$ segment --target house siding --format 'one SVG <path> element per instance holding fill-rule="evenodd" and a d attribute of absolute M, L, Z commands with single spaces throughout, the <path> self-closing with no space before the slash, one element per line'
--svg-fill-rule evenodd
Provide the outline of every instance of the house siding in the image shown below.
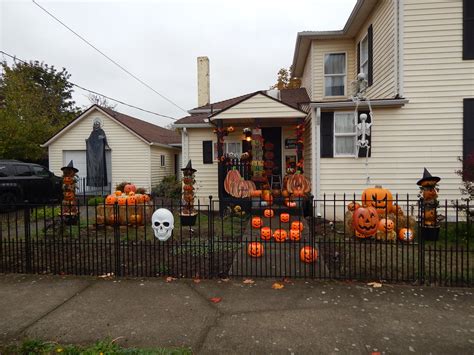
<path fill-rule="evenodd" d="M 395 51 L 396 39 L 395 30 L 396 32 L 395 3 L 393 0 L 383 0 L 378 2 L 377 6 L 367 20 L 361 27 L 361 29 L 355 39 L 355 62 L 354 71 L 351 78 L 357 77 L 357 45 L 367 33 L 368 28 L 372 23 L 373 29 L 373 85 L 367 89 L 367 96 L 373 99 L 393 98 L 396 94 L 396 59 Z"/>
<path fill-rule="evenodd" d="M 151 183 L 152 187 L 156 185 L 161 182 L 164 177 L 172 175 L 175 176 L 174 166 L 175 168 L 175 153 L 179 153 L 176 151 L 156 146 L 150 146 L 151 162 Z M 165 165 L 163 168 L 161 165 L 161 155 L 165 155 Z"/>
<path fill-rule="evenodd" d="M 312 88 L 313 92 L 311 98 L 313 101 L 326 100 L 334 100 L 342 97 L 341 96 L 333 97 L 324 97 L 324 54 L 346 52 L 346 94 L 344 98 L 350 95 L 350 84 L 356 75 L 356 55 L 354 41 L 352 40 L 315 40 L 312 44 L 312 63 L 310 64 L 312 71 Z"/>
<path fill-rule="evenodd" d="M 123 181 L 130 181 L 140 187 L 143 187 L 150 191 L 150 146 L 105 115 L 97 111 L 93 111 L 86 116 L 82 118 L 78 123 L 65 132 L 48 146 L 50 170 L 58 175 L 62 174 L 60 169 L 66 162 L 63 161 L 63 150 L 86 150 L 86 146 L 85 141 L 89 136 L 92 130 L 94 118 L 99 117 L 102 121 L 102 127 L 107 136 L 108 143 L 111 149 L 112 169 L 112 189 L 117 184 Z"/>
<path fill-rule="evenodd" d="M 312 51 L 313 45 L 311 44 L 306 60 L 306 64 L 304 68 L 303 74 L 301 78 L 301 86 L 306 89 L 307 92 L 310 99 L 313 99 L 313 87 L 312 66 Z"/>

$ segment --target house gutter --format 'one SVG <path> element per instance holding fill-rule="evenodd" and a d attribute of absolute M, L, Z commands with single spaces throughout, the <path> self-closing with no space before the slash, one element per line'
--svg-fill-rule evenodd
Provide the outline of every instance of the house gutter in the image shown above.
<path fill-rule="evenodd" d="M 311 163 L 313 172 L 311 181 L 312 185 L 312 190 L 314 193 L 314 198 L 316 201 L 316 214 L 317 216 L 321 214 L 321 202 L 320 167 L 321 156 L 320 141 L 320 128 L 321 108 L 311 106 L 311 136 L 313 137 L 312 141 L 311 150 Z"/>
<path fill-rule="evenodd" d="M 318 107 L 322 109 L 336 109 L 351 108 L 355 108 L 356 106 L 355 102 L 351 101 L 334 101 L 332 102 L 328 101 L 322 102 L 311 102 L 309 106 L 313 108 Z M 384 100 L 370 100 L 371 107 L 401 107 L 410 102 L 408 99 L 388 99 Z M 361 101 L 358 107 L 361 108 L 368 108 L 368 103 L 365 101 Z"/>

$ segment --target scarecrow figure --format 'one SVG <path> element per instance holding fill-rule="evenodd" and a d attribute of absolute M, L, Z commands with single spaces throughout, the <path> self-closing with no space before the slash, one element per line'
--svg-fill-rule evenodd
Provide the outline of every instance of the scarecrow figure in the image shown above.
<path fill-rule="evenodd" d="M 416 183 L 420 188 L 420 210 L 421 214 L 420 216 L 422 232 L 427 240 L 438 240 L 439 228 L 437 210 L 439 203 L 437 198 L 439 189 L 437 184 L 441 179 L 438 177 L 432 176 L 426 168 L 424 170 L 423 177 Z"/>

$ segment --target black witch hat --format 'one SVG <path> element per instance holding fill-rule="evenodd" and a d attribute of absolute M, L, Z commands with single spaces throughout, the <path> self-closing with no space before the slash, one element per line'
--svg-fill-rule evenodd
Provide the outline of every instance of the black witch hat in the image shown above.
<path fill-rule="evenodd" d="M 79 170 L 74 167 L 73 164 L 73 160 L 71 160 L 67 166 L 61 168 L 61 169 L 63 172 L 67 169 L 71 169 L 75 172 L 73 173 L 77 173 Z"/>
<path fill-rule="evenodd" d="M 423 176 L 422 179 L 421 179 L 417 181 L 417 185 L 421 185 L 420 186 L 424 185 L 424 183 L 430 183 L 434 184 L 440 181 L 441 179 L 440 177 L 432 176 L 426 168 L 424 168 Z"/>
<path fill-rule="evenodd" d="M 192 166 L 191 160 L 189 160 L 186 167 L 181 169 L 181 171 L 185 172 L 189 172 L 189 174 L 192 174 L 196 172 L 198 170 L 193 169 Z"/>

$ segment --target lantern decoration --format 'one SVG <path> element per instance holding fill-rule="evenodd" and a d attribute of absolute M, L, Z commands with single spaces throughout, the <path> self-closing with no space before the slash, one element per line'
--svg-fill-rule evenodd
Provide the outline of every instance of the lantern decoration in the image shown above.
<path fill-rule="evenodd" d="M 262 240 L 270 240 L 272 236 L 272 231 L 270 227 L 262 227 L 260 230 L 260 236 Z"/>
<path fill-rule="evenodd" d="M 356 237 L 361 238 L 369 238 L 374 236 L 377 232 L 379 221 L 377 211 L 374 207 L 370 206 L 371 207 L 361 207 L 356 210 L 353 215 L 353 226 L 355 230 Z"/>
<path fill-rule="evenodd" d="M 258 229 L 262 227 L 263 227 L 263 222 L 261 218 L 259 217 L 252 217 L 251 224 L 253 228 Z"/>
<path fill-rule="evenodd" d="M 247 248 L 247 252 L 249 256 L 257 258 L 262 256 L 264 252 L 264 248 L 262 243 L 258 242 L 252 242 L 250 243 L 249 243 Z"/>
<path fill-rule="evenodd" d="M 392 194 L 390 190 L 386 189 L 379 185 L 368 188 L 363 191 L 361 199 L 363 207 L 370 207 L 370 206 L 375 208 L 380 218 L 384 218 L 387 214 L 393 212 L 393 198 Z"/>
<path fill-rule="evenodd" d="M 300 260 L 305 263 L 312 263 L 316 261 L 318 256 L 318 253 L 316 249 L 310 246 L 304 246 L 300 251 Z"/>
<path fill-rule="evenodd" d="M 282 229 L 276 229 L 273 234 L 273 238 L 278 242 L 284 242 L 288 238 L 288 234 L 286 230 Z"/>
<path fill-rule="evenodd" d="M 181 225 L 188 226 L 193 226 L 196 221 L 197 212 L 194 207 L 195 194 L 195 190 L 194 186 L 195 182 L 195 174 L 196 170 L 192 166 L 191 160 L 189 160 L 185 168 L 182 168 L 183 176 L 182 184 L 183 188 L 182 197 L 182 206 L 180 214 Z"/>
<path fill-rule="evenodd" d="M 269 218 L 275 217 L 274 216 L 274 210 L 272 209 L 265 209 L 263 213 L 264 215 L 264 217 Z"/>
<path fill-rule="evenodd" d="M 435 241 L 439 239 L 439 227 L 437 209 L 439 205 L 438 199 L 438 183 L 441 179 L 438 177 L 432 176 L 426 168 L 424 169 L 423 177 L 416 182 L 420 189 L 420 208 L 421 234 L 423 239 Z"/>
<path fill-rule="evenodd" d="M 61 168 L 63 175 L 63 199 L 61 212 L 60 214 L 65 224 L 73 224 L 77 223 L 79 210 L 78 209 L 78 203 L 76 197 L 76 185 L 78 169 L 73 166 L 73 161 L 71 160 L 67 166 Z"/>
<path fill-rule="evenodd" d="M 301 232 L 303 231 L 304 227 L 303 223 L 300 221 L 293 221 L 291 224 L 291 229 L 294 230 L 299 230 Z"/>
<path fill-rule="evenodd" d="M 289 213 L 281 213 L 280 216 L 280 221 L 283 223 L 288 223 L 290 221 L 290 217 Z"/>
<path fill-rule="evenodd" d="M 244 128 L 243 131 L 244 136 L 246 141 L 249 142 L 252 140 L 252 130 L 249 128 Z"/>
<path fill-rule="evenodd" d="M 301 233 L 299 229 L 291 229 L 289 232 L 289 239 L 293 241 L 299 241 L 301 238 Z"/>

